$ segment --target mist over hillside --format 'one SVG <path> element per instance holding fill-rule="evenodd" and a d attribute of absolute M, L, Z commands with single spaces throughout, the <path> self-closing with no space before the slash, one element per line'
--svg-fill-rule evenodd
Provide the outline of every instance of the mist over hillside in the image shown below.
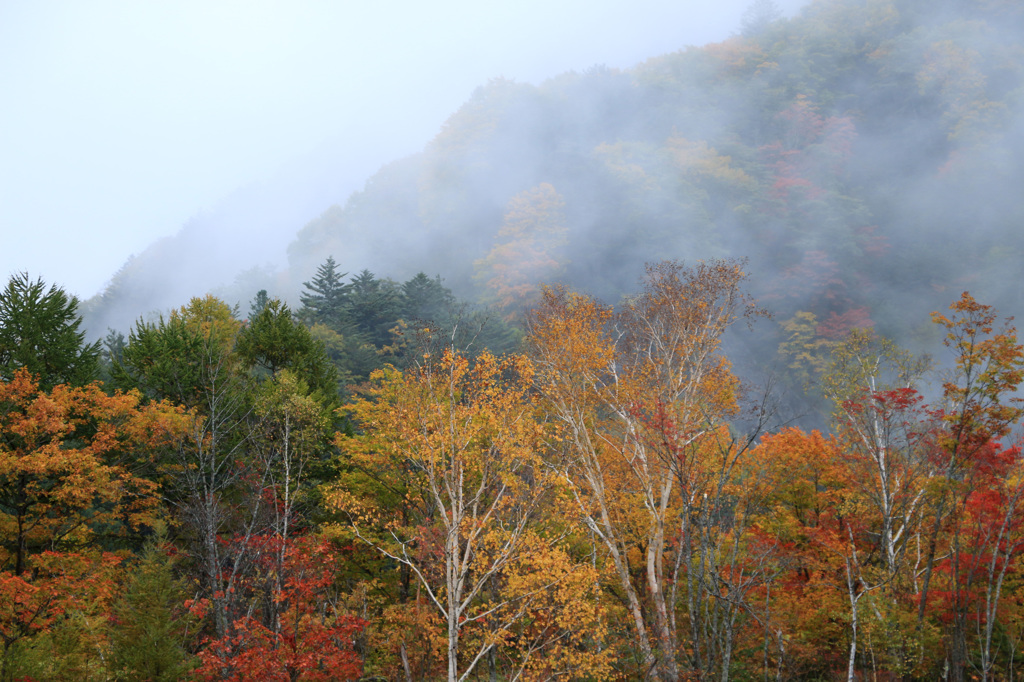
<path fill-rule="evenodd" d="M 536 86 L 497 77 L 477 90 L 420 153 L 388 163 L 345 201 L 314 208 L 315 192 L 297 203 L 313 218 L 287 247 L 287 267 L 282 242 L 261 239 L 261 226 L 288 220 L 262 211 L 264 197 L 295 188 L 263 187 L 231 200 L 238 231 L 213 238 L 216 215 L 198 217 L 177 238 L 155 245 L 122 268 L 103 295 L 89 301 L 87 322 L 94 334 L 111 327 L 123 329 L 138 315 L 178 305 L 209 288 L 243 305 L 262 287 L 293 300 L 321 262 L 333 255 L 344 272 L 369 271 L 401 281 L 421 271 L 440 276 L 458 294 L 513 315 L 529 306 L 538 282 L 563 282 L 613 302 L 636 286 L 645 262 L 666 259 L 748 258 L 755 294 L 776 316 L 765 343 L 773 349 L 786 338 L 785 323 L 810 312 L 809 333 L 823 339 L 839 338 L 851 328 L 871 326 L 913 348 L 934 341 L 927 313 L 944 307 L 965 289 L 1009 315 L 1020 312 L 1022 239 L 1024 123 L 1022 101 L 1024 9 L 1018 3 L 980 0 L 931 4 L 915 0 L 817 0 L 792 19 L 748 16 L 743 34 L 715 44 L 659 55 L 627 71 L 602 67 L 562 74 Z M 211 256 L 230 248 L 249 249 L 253 270 L 225 273 Z M 181 264 L 173 276 L 147 264 Z"/>
<path fill-rule="evenodd" d="M 101 336 L 109 329 L 126 330 L 141 317 L 151 317 L 187 303 L 190 298 L 212 292 L 231 302 L 247 304 L 258 289 L 269 289 L 294 298 L 294 290 L 287 277 L 287 246 L 294 237 L 296 226 L 322 211 L 324 206 L 343 199 L 359 188 L 375 167 L 377 151 L 355 144 L 338 143 L 320 153 L 299 158 L 271 178 L 244 186 L 193 216 L 175 234 L 163 237 L 130 258 L 112 277 L 102 293 L 85 301 L 85 320 L 92 335 Z"/>
<path fill-rule="evenodd" d="M 480 280 L 479 260 L 509 241 L 499 233 L 514 197 L 547 183 L 564 199 L 564 242 L 549 254 L 559 265 L 537 277 L 562 280 L 609 297 L 635 281 L 642 261 L 666 257 L 690 259 L 727 255 L 750 257 L 766 294 L 784 312 L 806 307 L 824 316 L 865 314 L 889 329 L 903 324 L 911 300 L 920 315 L 966 287 L 1002 306 L 1016 304 L 1018 290 L 1005 269 L 1019 263 L 1021 112 L 1020 9 L 1013 4 L 961 3 L 947 10 L 915 3 L 818 2 L 796 20 L 775 22 L 761 34 L 657 57 L 628 73 L 601 69 L 563 76 L 536 87 L 496 80 L 483 88 L 453 117 L 422 156 L 388 167 L 346 204 L 306 227 L 288 252 L 293 270 L 307 270 L 321 253 L 349 251 L 353 262 L 370 254 L 403 265 L 426 253 L 434 264 L 451 254 L 445 273 L 461 286 Z M 409 248 L 387 250 L 386 242 L 399 235 Z"/>

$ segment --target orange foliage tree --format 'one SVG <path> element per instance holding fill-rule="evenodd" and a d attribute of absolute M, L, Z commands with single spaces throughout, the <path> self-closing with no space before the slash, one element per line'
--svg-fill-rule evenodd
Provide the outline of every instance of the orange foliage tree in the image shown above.
<path fill-rule="evenodd" d="M 763 589 L 763 622 L 766 634 L 763 644 L 762 664 L 768 675 L 782 670 L 811 677 L 828 675 L 842 666 L 841 653 L 845 639 L 844 625 L 836 615 L 845 611 L 841 568 L 834 553 L 822 550 L 822 542 L 829 534 L 835 537 L 838 482 L 834 465 L 840 455 L 838 442 L 815 431 L 807 433 L 795 428 L 787 428 L 763 438 L 751 454 L 748 466 L 759 471 L 758 484 L 763 490 L 761 511 L 752 518 L 757 533 L 773 540 L 779 551 L 778 578 Z"/>
<path fill-rule="evenodd" d="M 512 315 L 535 300 L 542 280 L 557 274 L 564 261 L 560 250 L 567 242 L 567 230 L 564 213 L 564 200 L 550 183 L 544 183 L 514 196 L 508 205 L 502 225 L 497 234 L 497 242 L 485 258 L 475 263 L 478 278 L 499 308 Z"/>
<path fill-rule="evenodd" d="M 969 547 L 964 547 L 963 524 L 968 517 L 966 510 L 975 487 L 983 482 L 1003 450 L 997 444 L 1024 415 L 1024 399 L 1015 395 L 1024 378 L 1024 345 L 1018 343 L 1016 330 L 1007 319 L 1000 326 L 997 312 L 990 306 L 982 304 L 965 291 L 950 307 L 951 316 L 932 313 L 933 321 L 947 330 L 943 344 L 952 352 L 954 369 L 943 383 L 942 405 L 936 414 L 941 421 L 935 474 L 941 483 L 932 511 L 932 526 L 928 534 L 928 547 L 923 572 L 918 619 L 923 624 L 935 567 L 942 548 L 948 558 L 948 569 L 951 625 L 948 636 L 952 680 L 963 680 L 966 674 L 970 602 L 962 563 L 970 561 Z"/>
<path fill-rule="evenodd" d="M 108 396 L 97 384 L 73 388 L 61 384 L 44 393 L 27 370 L 19 370 L 11 381 L 0 384 L 0 537 L 4 538 L 0 565 L 20 576 L 26 569 L 29 556 L 44 549 L 57 550 L 86 546 L 100 534 L 127 532 L 151 521 L 157 505 L 156 484 L 135 474 L 130 467 L 179 435 L 187 423 L 181 410 L 166 403 L 140 404 L 140 395 L 133 392 Z"/>
<path fill-rule="evenodd" d="M 0 643 L 3 647 L 0 660 L 0 679 L 5 681 L 15 679 L 106 679 L 102 656 L 107 646 L 105 626 L 117 588 L 117 574 L 121 559 L 110 553 L 61 553 L 45 551 L 31 557 L 28 563 L 31 571 L 19 576 L 6 571 L 0 572 Z"/>
<path fill-rule="evenodd" d="M 121 559 L 96 552 L 94 546 L 114 535 L 122 537 L 154 522 L 157 511 L 156 485 L 133 471 L 181 433 L 187 420 L 181 410 L 162 402 L 141 406 L 139 393 L 107 394 L 96 384 L 80 387 L 57 386 L 44 392 L 27 370 L 19 369 L 10 381 L 0 383 L 0 536 L 3 540 L 0 562 L 0 631 L 3 642 L 3 680 L 18 671 L 51 679 L 85 679 L 93 674 L 79 667 L 99 664 L 95 654 L 106 646 L 101 635 L 110 598 L 115 589 L 115 569 Z M 47 641 L 57 647 L 55 632 L 71 631 L 80 626 L 85 634 L 63 637 L 67 642 L 90 639 L 89 654 L 54 650 L 47 660 L 27 656 L 17 648 L 25 641 L 37 642 L 39 634 L 52 635 Z"/>
<path fill-rule="evenodd" d="M 828 660 L 826 671 L 837 672 L 842 662 L 825 656 L 824 649 L 846 647 L 846 679 L 856 679 L 858 665 L 870 665 L 875 673 L 925 676 L 937 670 L 944 646 L 950 679 L 965 679 L 972 666 L 985 678 L 998 676 L 998 620 L 1012 609 L 1006 598 L 1023 546 L 1019 450 L 999 444 L 1024 414 L 1021 400 L 1014 394 L 1024 377 L 1024 349 L 1008 321 L 1000 325 L 995 311 L 965 293 L 951 305 L 952 315 L 933 314 L 933 320 L 947 331 L 943 342 L 953 355 L 937 406 L 926 406 L 916 387 L 930 366 L 870 332 L 856 330 L 832 348 L 832 362 L 821 383 L 823 393 L 834 402 L 834 438 L 825 443 L 819 436 L 790 431 L 764 439 L 755 460 L 793 480 L 771 490 L 757 521 L 760 528 L 778 540 L 788 562 L 775 597 L 766 601 L 775 615 L 770 626 L 804 633 L 802 643 L 822 642 L 804 652 L 779 648 L 776 658 Z M 819 619 L 810 627 L 811 604 L 829 604 L 828 611 L 848 614 L 840 621 Z M 831 633 L 827 639 L 807 636 L 811 632 Z"/>

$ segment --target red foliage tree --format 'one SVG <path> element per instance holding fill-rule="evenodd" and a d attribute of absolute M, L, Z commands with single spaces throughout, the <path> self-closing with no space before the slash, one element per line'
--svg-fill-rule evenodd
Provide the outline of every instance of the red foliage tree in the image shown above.
<path fill-rule="evenodd" d="M 354 647 L 354 639 L 365 627 L 362 620 L 339 612 L 338 604 L 328 597 L 336 568 L 336 558 L 329 543 L 308 539 L 286 540 L 283 567 L 276 566 L 277 551 L 260 552 L 267 560 L 246 584 L 239 586 L 249 592 L 255 607 L 260 587 L 270 584 L 272 608 L 262 610 L 275 613 L 273 617 L 262 619 L 256 616 L 262 609 L 253 608 L 232 622 L 230 631 L 222 637 L 208 641 L 199 655 L 201 661 L 195 679 L 238 682 L 249 680 L 278 682 L 355 680 L 361 676 L 362 662 Z M 278 537 L 269 537 L 264 542 L 271 544 L 283 541 Z M 192 607 L 201 613 L 205 604 L 200 603 Z"/>

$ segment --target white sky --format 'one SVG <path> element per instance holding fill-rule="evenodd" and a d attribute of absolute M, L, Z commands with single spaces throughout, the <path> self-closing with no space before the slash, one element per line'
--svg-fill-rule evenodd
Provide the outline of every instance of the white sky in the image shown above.
<path fill-rule="evenodd" d="M 86 299 L 99 291 L 125 260 L 241 186 L 270 181 L 305 158 L 333 148 L 367 149 L 366 175 L 385 162 L 420 150 L 477 86 L 498 75 L 533 84 L 568 70 L 582 70 L 597 64 L 626 69 L 651 56 L 723 39 L 737 31 L 748 0 L 472 0 L 198 1 L 0 0 L 0 278 L 25 270 Z M 778 5 L 791 15 L 805 0 L 778 0 Z M 314 213 L 295 223 L 295 233 Z"/>

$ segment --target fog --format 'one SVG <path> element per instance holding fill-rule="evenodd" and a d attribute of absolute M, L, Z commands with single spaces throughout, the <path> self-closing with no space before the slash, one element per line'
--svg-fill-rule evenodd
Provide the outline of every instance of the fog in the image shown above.
<path fill-rule="evenodd" d="M 796 413 L 831 344 L 855 328 L 870 327 L 915 352 L 943 353 L 941 330 L 929 320 L 966 290 L 1007 317 L 1024 315 L 1022 286 L 1024 187 L 1024 5 L 1010 1 L 827 0 L 781 5 L 782 13 L 751 24 L 745 0 L 704 10 L 703 3 L 527 3 L 509 7 L 377 4 L 369 10 L 334 4 L 271 5 L 64 5 L 56 17 L 27 5 L 2 7 L 0 81 L 14 104 L 2 110 L 1 267 L 54 281 L 81 297 L 90 337 L 121 331 L 210 291 L 244 313 L 260 288 L 298 305 L 298 293 L 329 255 L 350 277 L 366 268 L 394 285 L 422 271 L 473 303 L 491 305 L 494 319 L 516 319 L 539 282 L 563 282 L 613 304 L 637 288 L 646 261 L 749 257 L 750 292 L 775 316 L 744 337 L 730 340 L 729 353 L 740 376 L 778 372 Z"/>
<path fill-rule="evenodd" d="M 98 293 L 133 254 L 182 231 L 189 239 L 175 244 L 175 249 L 216 253 L 215 275 L 222 281 L 247 268 L 284 266 L 285 248 L 302 226 L 334 203 L 341 203 L 381 165 L 421 150 L 476 88 L 499 76 L 528 84 L 598 64 L 625 69 L 655 55 L 723 39 L 738 30 L 748 0 L 729 0 L 711 5 L 698 1 L 610 0 L 498 3 L 451 0 L 440 2 L 173 2 L 0 2 L 0 160 L 0 277 L 23 271 L 61 285 L 84 300 Z M 166 278 L 180 282 L 182 295 L 194 295 L 210 285 L 209 273 L 191 270 L 166 255 L 146 262 L 146 267 L 172 267 Z M 796 11 L 801 1 L 778 3 L 788 14 Z M 210 258 L 195 267 L 210 270 Z"/>

